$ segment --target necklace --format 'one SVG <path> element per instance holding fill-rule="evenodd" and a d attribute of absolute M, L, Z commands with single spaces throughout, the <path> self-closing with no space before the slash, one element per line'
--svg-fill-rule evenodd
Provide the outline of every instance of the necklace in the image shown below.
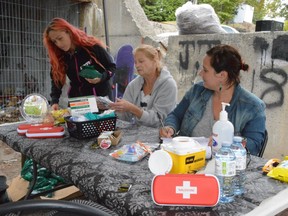
<path fill-rule="evenodd" d="M 153 88 L 154 84 L 153 82 L 153 85 L 149 85 L 145 82 L 144 81 L 143 88 L 142 87 L 144 95 L 151 95 Z"/>

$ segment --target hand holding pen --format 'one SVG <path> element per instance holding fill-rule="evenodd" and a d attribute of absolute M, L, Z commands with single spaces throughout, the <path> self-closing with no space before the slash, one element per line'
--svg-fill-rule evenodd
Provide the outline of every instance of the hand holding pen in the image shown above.
<path fill-rule="evenodd" d="M 168 138 L 172 138 L 174 134 L 174 130 L 170 127 L 166 126 L 161 128 L 160 129 L 160 133 L 159 131 L 160 137 Z"/>
<path fill-rule="evenodd" d="M 171 138 L 173 137 L 174 131 L 171 127 L 165 126 L 160 114 L 157 111 L 157 115 L 161 124 L 162 128 L 160 128 L 159 135 L 160 133 L 160 137 Z"/>

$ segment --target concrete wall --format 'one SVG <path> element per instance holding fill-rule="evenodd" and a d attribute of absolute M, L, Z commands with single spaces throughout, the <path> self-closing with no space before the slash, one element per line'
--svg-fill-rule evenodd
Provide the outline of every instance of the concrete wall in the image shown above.
<path fill-rule="evenodd" d="M 103 0 L 93 0 L 92 3 L 88 3 L 85 10 L 90 11 L 92 6 L 94 11 L 97 10 L 96 7 L 102 11 L 104 18 L 104 12 L 106 15 L 106 20 L 109 43 L 110 52 L 114 57 L 120 47 L 125 44 L 130 44 L 135 47 L 142 43 L 142 38 L 155 35 L 152 23 L 149 22 L 145 14 L 138 1 L 132 0 L 121 0 L 117 1 L 113 0 L 105 0 L 105 8 L 103 5 Z M 83 22 L 82 25 L 89 32 L 91 32 L 91 28 L 100 27 L 100 30 L 94 35 L 106 42 L 105 35 L 105 29 L 104 20 L 103 20 L 101 28 L 95 18 L 91 26 L 88 22 Z M 87 13 L 83 13 L 82 16 L 87 16 Z M 97 5 L 97 6 L 93 6 L 93 3 Z"/>

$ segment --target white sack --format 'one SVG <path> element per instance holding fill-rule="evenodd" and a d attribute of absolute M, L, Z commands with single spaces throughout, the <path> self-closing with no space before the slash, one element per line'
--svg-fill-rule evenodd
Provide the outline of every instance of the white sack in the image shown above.
<path fill-rule="evenodd" d="M 201 4 L 197 5 L 193 4 L 189 1 L 177 9 L 175 13 L 176 17 L 176 20 L 180 35 L 195 34 L 205 34 L 222 33 L 226 33 L 221 27 L 219 18 L 215 12 L 213 7 L 211 5 L 207 4 Z"/>

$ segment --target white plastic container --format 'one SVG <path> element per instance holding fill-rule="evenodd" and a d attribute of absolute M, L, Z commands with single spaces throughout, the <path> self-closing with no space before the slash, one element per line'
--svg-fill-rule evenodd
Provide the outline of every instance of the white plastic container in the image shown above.
<path fill-rule="evenodd" d="M 213 156 L 222 146 L 222 142 L 225 141 L 230 143 L 231 144 L 233 143 L 234 131 L 234 127 L 232 123 L 228 120 L 228 114 L 225 109 L 226 105 L 230 106 L 230 104 L 222 102 L 222 110 L 220 113 L 220 117 L 218 121 L 213 125 L 212 132 L 212 139 L 213 137 L 212 144 L 212 150 Z"/>

